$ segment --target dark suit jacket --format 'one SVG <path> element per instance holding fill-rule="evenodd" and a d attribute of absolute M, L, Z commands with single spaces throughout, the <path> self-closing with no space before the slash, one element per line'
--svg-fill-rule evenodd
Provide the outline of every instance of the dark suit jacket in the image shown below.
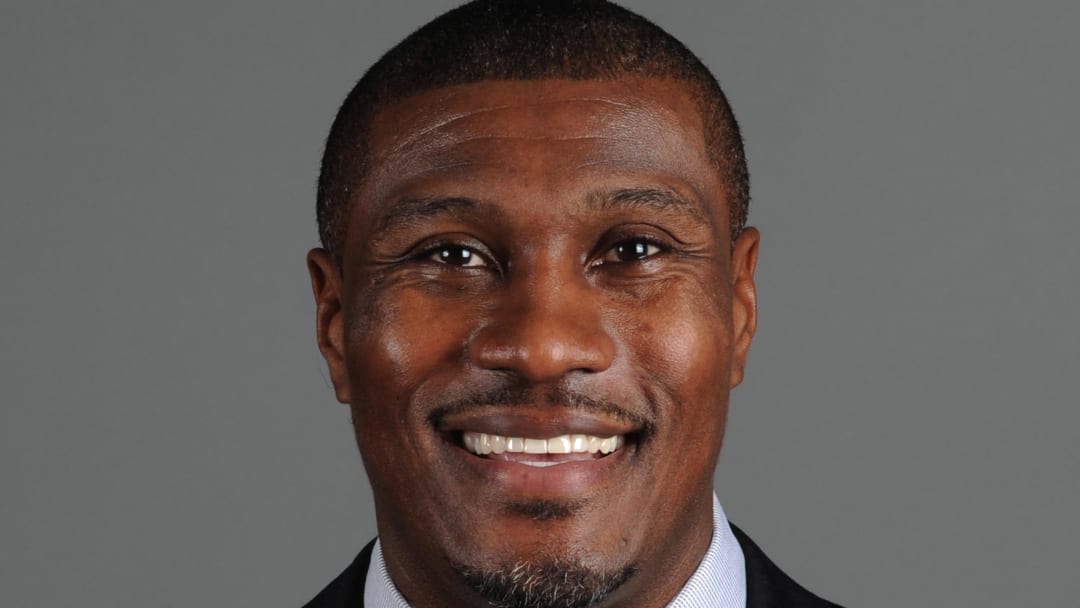
<path fill-rule="evenodd" d="M 732 529 L 742 549 L 746 566 L 747 608 L 840 608 L 835 604 L 821 599 L 800 586 L 778 568 L 745 533 L 733 525 Z M 303 608 L 362 608 L 365 582 L 374 544 L 374 540 L 366 546 L 349 567 Z"/>

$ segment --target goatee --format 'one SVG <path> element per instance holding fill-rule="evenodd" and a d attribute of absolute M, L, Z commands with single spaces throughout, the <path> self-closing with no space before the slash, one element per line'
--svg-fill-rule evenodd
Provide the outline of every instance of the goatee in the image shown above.
<path fill-rule="evenodd" d="M 612 592 L 635 574 L 636 568 L 631 564 L 610 572 L 598 571 L 573 560 L 557 558 L 548 558 L 539 562 L 519 562 L 510 567 L 492 569 L 460 565 L 455 565 L 455 571 L 494 608 L 586 608 L 602 601 Z"/>

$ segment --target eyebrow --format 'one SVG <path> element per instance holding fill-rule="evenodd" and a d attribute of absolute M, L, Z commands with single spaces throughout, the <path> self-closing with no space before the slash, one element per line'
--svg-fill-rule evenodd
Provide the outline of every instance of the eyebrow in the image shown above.
<path fill-rule="evenodd" d="M 376 225 L 376 232 L 383 232 L 399 226 L 426 218 L 442 215 L 453 215 L 464 212 L 477 212 L 489 206 L 474 199 L 463 197 L 415 197 L 402 199 L 393 203 L 379 219 Z"/>
<path fill-rule="evenodd" d="M 587 208 L 594 211 L 621 209 L 648 208 L 687 215 L 700 222 L 709 222 L 708 217 L 699 203 L 671 189 L 660 187 L 643 187 L 593 191 L 586 196 Z M 376 232 L 383 232 L 427 218 L 443 215 L 455 215 L 465 213 L 495 213 L 494 205 L 466 197 L 445 197 L 433 196 L 404 198 L 392 203 L 376 224 Z"/>
<path fill-rule="evenodd" d="M 688 198 L 674 190 L 661 187 L 646 187 L 644 188 L 623 188 L 610 191 L 598 191 L 591 193 L 587 198 L 589 208 L 597 210 L 605 210 L 622 208 L 629 209 L 645 207 L 662 211 L 671 211 L 691 216 L 698 221 L 708 222 L 708 217 L 701 205 L 695 200 Z"/>

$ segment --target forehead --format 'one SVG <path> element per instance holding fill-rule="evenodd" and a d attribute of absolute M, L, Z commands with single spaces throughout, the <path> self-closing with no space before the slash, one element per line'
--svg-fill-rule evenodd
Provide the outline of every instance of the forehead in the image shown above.
<path fill-rule="evenodd" d="M 431 90 L 390 104 L 376 114 L 369 140 L 369 170 L 361 191 L 368 212 L 377 214 L 380 206 L 423 184 L 470 183 L 495 191 L 503 186 L 538 191 L 620 179 L 645 181 L 687 192 L 707 206 L 724 206 L 719 175 L 707 152 L 704 124 L 695 99 L 684 84 L 670 80 L 633 77 L 609 81 L 581 80 L 490 81 Z"/>

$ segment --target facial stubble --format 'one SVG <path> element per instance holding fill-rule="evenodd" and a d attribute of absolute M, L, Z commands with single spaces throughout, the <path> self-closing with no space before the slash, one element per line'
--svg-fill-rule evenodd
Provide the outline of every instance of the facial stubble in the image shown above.
<path fill-rule="evenodd" d="M 477 566 L 455 563 L 454 569 L 464 582 L 495 608 L 587 608 L 601 602 L 636 573 L 636 567 L 632 564 L 627 564 L 618 569 L 607 571 L 591 567 L 572 557 L 549 555 L 532 560 L 515 562 L 511 564 Z"/>

